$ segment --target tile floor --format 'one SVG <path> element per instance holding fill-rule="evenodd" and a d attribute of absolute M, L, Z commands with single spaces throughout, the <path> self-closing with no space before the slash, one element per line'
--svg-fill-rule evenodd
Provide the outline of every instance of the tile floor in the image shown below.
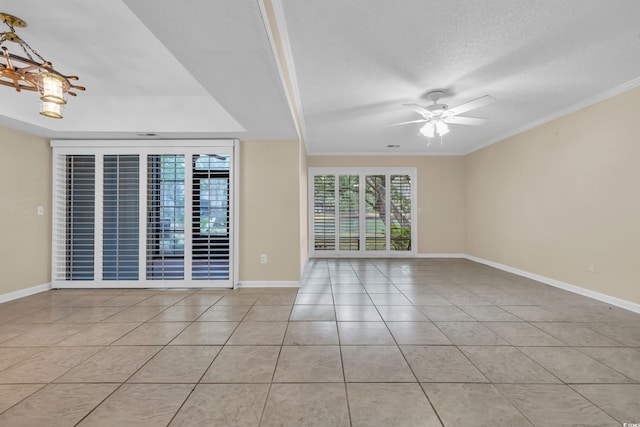
<path fill-rule="evenodd" d="M 0 305 L 0 426 L 386 426 L 619 426 L 625 423 L 640 423 L 640 315 L 465 260 L 311 260 L 302 288 L 219 290 L 54 290 Z"/>

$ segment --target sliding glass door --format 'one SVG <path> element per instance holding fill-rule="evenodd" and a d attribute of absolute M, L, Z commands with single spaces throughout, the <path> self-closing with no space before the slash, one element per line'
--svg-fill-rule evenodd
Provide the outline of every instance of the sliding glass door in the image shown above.
<path fill-rule="evenodd" d="M 173 147 L 165 142 L 158 147 L 133 147 L 112 146 L 89 149 L 66 143 L 54 144 L 54 208 L 53 287 L 233 287 L 236 278 L 234 190 L 235 186 L 235 144 L 216 141 L 201 142 L 195 147 Z"/>
<path fill-rule="evenodd" d="M 414 220 L 415 196 L 415 168 L 378 168 L 344 169 L 310 168 L 310 219 L 310 253 L 314 256 L 407 256 L 414 254 L 415 229 Z"/>

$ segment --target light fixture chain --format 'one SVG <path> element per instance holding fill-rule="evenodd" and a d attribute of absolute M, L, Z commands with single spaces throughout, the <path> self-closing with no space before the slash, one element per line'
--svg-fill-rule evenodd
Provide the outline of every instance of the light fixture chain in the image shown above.
<path fill-rule="evenodd" d="M 37 56 L 42 62 L 43 63 L 47 63 L 47 61 L 25 41 L 21 38 L 19 38 L 19 41 L 21 46 L 29 58 L 29 59 L 33 60 L 32 56 L 31 56 L 27 50 L 27 48 Z"/>

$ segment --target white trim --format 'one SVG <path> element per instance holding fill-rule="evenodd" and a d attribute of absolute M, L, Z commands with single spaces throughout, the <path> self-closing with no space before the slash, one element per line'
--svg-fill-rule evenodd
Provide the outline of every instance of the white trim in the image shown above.
<path fill-rule="evenodd" d="M 291 97 L 297 111 L 298 122 L 294 119 L 294 123 L 300 137 L 306 141 L 306 128 L 299 90 L 294 60 L 286 22 L 286 18 L 283 5 L 281 0 L 273 0 L 272 5 L 275 21 L 276 29 L 280 37 L 281 45 L 282 50 L 286 67 L 289 73 L 290 82 L 293 93 L 289 95 L 286 85 L 286 81 L 281 70 L 281 64 L 277 56 L 277 50 L 269 32 L 269 38 L 274 49 L 274 53 L 278 67 L 281 72 L 281 79 L 284 87 L 285 93 Z M 263 1 L 260 1 L 261 12 L 264 8 Z"/>
<path fill-rule="evenodd" d="M 640 85 L 640 77 L 639 77 L 614 87 L 574 104 L 556 111 L 553 113 L 528 123 L 515 129 L 509 131 L 499 136 L 474 147 L 468 151 L 459 155 L 467 155 L 498 142 L 531 129 L 569 114 L 582 109 L 606 99 L 634 88 Z"/>
<path fill-rule="evenodd" d="M 284 57 L 284 64 L 282 64 L 278 55 L 278 50 L 273 36 L 274 30 L 268 17 L 264 0 L 260 0 L 258 3 L 274 59 L 279 74 L 280 80 L 290 112 L 298 137 L 302 139 L 303 131 L 300 127 L 304 127 L 302 115 L 301 116 L 302 109 L 300 103 L 298 102 L 299 96 L 293 61 L 291 54 L 291 49 L 282 6 L 277 0 L 272 2 L 275 21 L 275 27 L 280 37 L 282 50 Z M 290 94 L 287 87 L 287 80 L 283 69 L 285 66 L 289 73 L 294 94 Z M 298 113 L 300 120 L 299 124 L 294 111 L 294 107 Z M 281 26 L 285 28 L 280 31 Z"/>
<path fill-rule="evenodd" d="M 15 291 L 0 295 L 0 303 L 6 302 L 25 297 L 39 293 L 47 291 L 51 289 L 51 283 L 47 283 Z"/>
<path fill-rule="evenodd" d="M 417 151 L 401 152 L 397 151 L 379 152 L 316 152 L 308 151 L 307 155 L 310 157 L 335 156 L 343 156 L 347 157 L 354 156 L 364 157 L 373 156 L 387 156 L 391 157 L 396 156 L 407 156 L 411 157 L 420 156 L 463 156 L 467 154 L 459 152 L 430 152 L 425 147 L 425 151 Z"/>
<path fill-rule="evenodd" d="M 461 253 L 422 253 L 420 254 L 416 254 L 415 258 L 457 258 L 455 259 L 461 258 L 466 259 L 468 255 Z"/>
<path fill-rule="evenodd" d="M 203 147 L 209 148 L 213 145 L 217 147 L 232 147 L 237 139 L 225 138 L 223 139 L 191 139 L 147 140 L 93 140 L 89 139 L 77 140 L 50 140 L 50 146 L 54 148 L 88 148 L 90 155 L 94 153 L 96 148 L 130 148 L 137 150 L 142 147 L 150 147 L 156 149 L 162 147 L 174 149 L 197 148 Z M 152 154 L 156 154 L 155 150 Z"/>
<path fill-rule="evenodd" d="M 293 287 L 300 288 L 300 281 L 239 281 L 237 288 L 272 288 Z"/>
<path fill-rule="evenodd" d="M 466 259 L 483 264 L 511 273 L 537 281 L 561 289 L 613 305 L 633 312 L 640 313 L 640 304 L 635 303 L 615 297 L 557 280 L 498 263 L 469 255 L 465 255 Z"/>

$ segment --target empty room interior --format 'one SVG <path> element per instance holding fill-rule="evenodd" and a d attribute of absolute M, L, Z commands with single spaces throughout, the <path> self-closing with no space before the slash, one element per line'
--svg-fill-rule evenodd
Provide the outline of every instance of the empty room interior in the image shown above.
<path fill-rule="evenodd" d="M 22 0 L 3 4 L 0 11 L 0 220 L 4 228 L 0 246 L 0 426 L 607 426 L 640 425 L 640 2 L 636 0 L 489 1 L 375 0 L 112 0 L 107 2 Z"/>

